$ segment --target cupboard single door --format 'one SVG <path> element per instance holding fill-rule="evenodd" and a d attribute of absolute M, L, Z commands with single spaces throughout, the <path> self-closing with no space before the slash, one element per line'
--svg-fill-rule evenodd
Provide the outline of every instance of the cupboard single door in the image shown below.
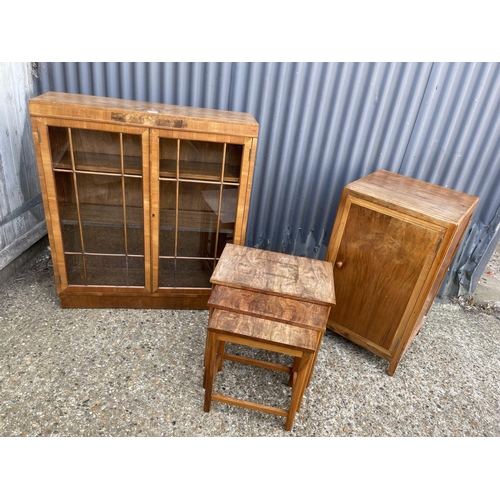
<path fill-rule="evenodd" d="M 413 308 L 435 258 L 443 235 L 443 227 L 352 197 L 348 197 L 344 210 L 341 234 L 337 235 L 336 243 L 327 259 L 334 264 L 334 277 L 338 302 L 332 307 L 329 324 L 357 342 L 369 346 L 385 357 L 390 357 L 400 341 L 407 322 L 414 313 Z"/>

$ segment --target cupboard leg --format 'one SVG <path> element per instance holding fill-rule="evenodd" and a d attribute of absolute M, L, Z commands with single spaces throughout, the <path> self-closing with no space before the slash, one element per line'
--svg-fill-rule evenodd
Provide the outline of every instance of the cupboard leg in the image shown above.
<path fill-rule="evenodd" d="M 390 364 L 387 370 L 387 375 L 392 376 L 393 376 L 399 363 L 399 359 L 394 359 Z"/>

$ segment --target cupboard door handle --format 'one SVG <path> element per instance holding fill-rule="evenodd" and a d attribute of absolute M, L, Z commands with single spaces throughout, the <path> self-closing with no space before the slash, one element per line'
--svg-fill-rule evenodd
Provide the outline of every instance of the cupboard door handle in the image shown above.
<path fill-rule="evenodd" d="M 340 261 L 339 261 L 335 263 L 336 267 L 340 269 L 341 268 L 343 267 L 344 263 Z"/>

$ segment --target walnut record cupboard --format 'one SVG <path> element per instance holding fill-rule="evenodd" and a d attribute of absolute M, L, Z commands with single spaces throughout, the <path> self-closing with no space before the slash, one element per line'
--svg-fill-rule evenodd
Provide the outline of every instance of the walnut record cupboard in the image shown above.
<path fill-rule="evenodd" d="M 57 291 L 63 307 L 206 308 L 211 291 L 210 278 L 226 243 L 244 244 L 258 133 L 258 122 L 249 114 L 63 93 L 49 92 L 30 100 L 31 120 Z"/>
<path fill-rule="evenodd" d="M 332 306 L 327 327 L 390 362 L 387 374 L 393 375 L 403 355 L 422 325 L 479 200 L 477 197 L 387 171 L 380 170 L 345 186 L 343 191 L 325 259 L 333 264 L 336 295 L 336 305 Z"/>

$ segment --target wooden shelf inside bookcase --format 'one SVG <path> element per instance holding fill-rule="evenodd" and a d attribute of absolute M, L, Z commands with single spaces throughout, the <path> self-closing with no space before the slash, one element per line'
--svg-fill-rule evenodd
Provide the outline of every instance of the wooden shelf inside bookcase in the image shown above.
<path fill-rule="evenodd" d="M 88 225 L 123 226 L 123 208 L 119 205 L 92 205 L 82 204 L 80 207 L 80 213 L 83 225 Z M 179 211 L 179 230 L 202 230 L 215 231 L 217 226 L 217 215 L 212 212 L 186 211 Z M 64 204 L 60 210 L 60 216 L 62 224 L 75 224 L 79 221 L 75 204 Z M 142 208 L 134 207 L 127 207 L 126 211 L 127 215 L 127 226 L 133 225 L 142 226 L 144 223 Z M 160 210 L 160 229 L 173 229 L 175 226 L 175 210 L 171 209 Z M 221 222 L 219 226 L 219 232 L 226 233 L 231 233 L 234 229 L 234 223 L 223 223 Z"/>
<path fill-rule="evenodd" d="M 121 174 L 121 159 L 120 155 L 93 153 L 78 153 L 77 151 L 74 155 L 75 163 L 75 168 L 77 172 L 93 172 L 115 174 Z M 216 163 L 194 162 L 185 162 L 181 161 L 179 166 L 180 174 L 180 179 L 221 182 L 221 165 Z M 124 175 L 142 176 L 142 159 L 137 156 L 124 156 Z M 176 160 L 160 160 L 160 178 L 167 178 L 176 179 Z M 237 184 L 239 181 L 239 167 L 235 166 L 225 166 L 224 182 Z M 53 165 L 55 170 L 65 170 L 72 171 L 72 165 L 70 152 L 66 152 Z"/>
<path fill-rule="evenodd" d="M 121 174 L 121 159 L 120 155 L 103 154 L 95 153 L 80 153 L 76 152 L 74 156 L 75 162 L 75 167 L 76 171 L 105 173 L 114 174 Z M 135 156 L 124 156 L 124 171 L 125 175 L 142 176 L 142 158 Z M 54 169 L 72 171 L 71 155 L 67 151 L 59 160 L 54 162 Z"/>
<path fill-rule="evenodd" d="M 120 268 L 110 268 L 109 265 L 104 266 L 94 267 L 87 272 L 88 280 L 87 286 L 82 282 L 83 274 L 83 267 L 74 267 L 69 270 L 68 277 L 69 281 L 68 285 L 79 287 L 83 286 L 90 287 L 101 287 L 124 286 L 128 288 L 133 288 L 140 289 L 144 288 L 144 269 L 127 268 L 128 279 L 122 275 L 124 269 Z M 118 282 L 115 276 L 119 276 L 120 280 Z"/>
<path fill-rule="evenodd" d="M 216 163 L 185 161 L 179 161 L 179 178 L 183 179 L 220 182 L 222 170 L 220 163 Z M 160 159 L 160 178 L 167 178 L 176 179 L 176 172 L 177 166 L 175 160 Z M 235 183 L 239 183 L 239 166 L 226 165 L 224 173 L 224 182 Z"/>

